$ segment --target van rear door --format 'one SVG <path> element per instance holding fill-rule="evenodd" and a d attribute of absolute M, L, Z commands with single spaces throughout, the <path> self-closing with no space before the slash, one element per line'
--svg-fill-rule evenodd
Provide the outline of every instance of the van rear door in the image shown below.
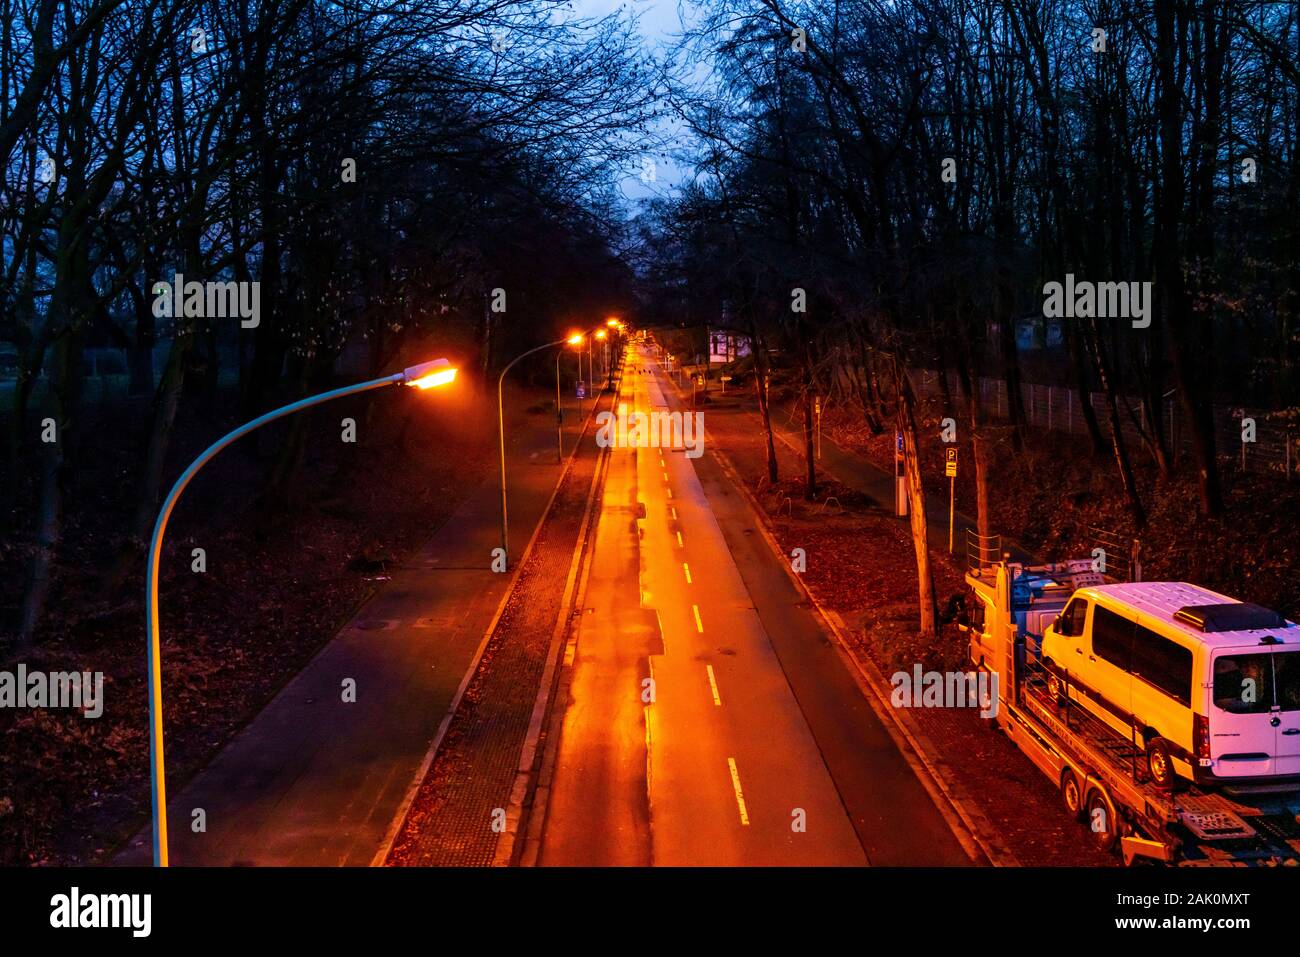
<path fill-rule="evenodd" d="M 1279 769 L 1278 740 L 1295 741 L 1300 735 L 1280 736 L 1282 715 L 1277 708 L 1274 653 L 1257 645 L 1243 649 L 1221 649 L 1215 653 L 1212 664 L 1213 687 L 1209 719 L 1209 743 L 1216 776 L 1226 778 L 1247 778 L 1289 773 Z M 1292 712 L 1289 724 L 1300 727 L 1300 712 Z"/>
<path fill-rule="evenodd" d="M 1277 710 L 1276 715 L 1281 720 L 1276 729 L 1276 773 L 1282 775 L 1300 775 L 1300 649 L 1284 650 L 1280 648 L 1273 652 L 1274 679 Z"/>

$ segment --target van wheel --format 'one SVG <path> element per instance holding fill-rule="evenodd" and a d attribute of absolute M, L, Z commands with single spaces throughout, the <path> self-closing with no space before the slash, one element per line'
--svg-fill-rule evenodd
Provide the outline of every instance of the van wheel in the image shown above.
<path fill-rule="evenodd" d="M 1060 785 L 1062 798 L 1065 807 L 1073 820 L 1078 821 L 1082 819 L 1083 813 L 1083 802 L 1081 790 L 1078 779 L 1073 772 L 1067 769 L 1063 772 Z"/>
<path fill-rule="evenodd" d="M 1101 790 L 1094 788 L 1088 794 L 1086 805 L 1086 824 L 1096 845 L 1105 853 L 1114 850 L 1118 836 L 1118 823 L 1115 819 L 1113 808 L 1106 795 Z"/>
<path fill-rule="evenodd" d="M 1158 787 L 1165 789 L 1172 789 L 1176 776 L 1173 765 L 1169 745 L 1165 739 L 1158 737 L 1154 737 L 1147 743 L 1146 752 L 1147 764 L 1152 782 Z"/>
<path fill-rule="evenodd" d="M 1049 670 L 1047 682 L 1047 689 L 1049 695 L 1059 708 L 1065 707 L 1067 703 L 1064 687 L 1062 682 L 1058 675 L 1053 671 Z M 1052 664 L 1050 661 L 1045 664 L 1051 669 Z"/>

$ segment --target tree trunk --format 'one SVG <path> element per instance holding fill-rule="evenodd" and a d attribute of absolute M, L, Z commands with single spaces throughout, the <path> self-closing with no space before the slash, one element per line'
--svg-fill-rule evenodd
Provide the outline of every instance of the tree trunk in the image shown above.
<path fill-rule="evenodd" d="M 771 485 L 776 485 L 778 481 L 778 467 L 770 416 L 767 376 L 767 364 L 763 361 L 764 351 L 762 341 L 758 334 L 756 323 L 751 322 L 751 336 L 753 352 L 756 389 L 764 431 L 766 447 L 768 478 Z"/>
<path fill-rule="evenodd" d="M 50 412 L 55 424 L 55 442 L 43 444 L 42 464 L 36 548 L 21 612 L 17 645 L 20 650 L 30 648 L 37 628 L 45 612 L 54 563 L 61 542 L 65 475 L 71 439 L 72 414 L 76 403 L 75 390 L 80 378 L 81 336 L 74 328 L 68 328 L 55 343 L 55 368 L 52 375 Z"/>
<path fill-rule="evenodd" d="M 1185 192 L 1182 149 L 1184 113 L 1182 90 L 1176 76 L 1175 59 L 1178 50 L 1175 0 L 1156 0 L 1153 6 L 1156 24 L 1157 106 L 1161 152 L 1161 186 L 1155 221 L 1156 276 L 1169 337 L 1170 351 L 1178 388 L 1191 431 L 1197 472 L 1201 512 L 1205 515 L 1221 515 L 1223 504 L 1214 440 L 1211 401 L 1191 350 L 1209 351 L 1212 347 L 1207 335 L 1190 344 L 1186 338 L 1191 327 L 1203 332 L 1209 316 L 1199 321 L 1193 316 L 1182 265 L 1181 225 Z"/>
<path fill-rule="evenodd" d="M 814 388 L 808 363 L 805 359 L 804 370 L 803 405 L 805 458 L 806 462 L 805 500 L 814 502 L 817 492 L 814 429 Z"/>
<path fill-rule="evenodd" d="M 1123 487 L 1136 530 L 1140 532 L 1145 528 L 1147 521 L 1146 513 L 1138 491 L 1122 430 L 1117 398 L 1103 344 L 1100 340 L 1096 319 L 1089 320 L 1091 332 L 1090 337 L 1097 370 L 1106 399 L 1112 449 Z"/>
<path fill-rule="evenodd" d="M 906 370 L 896 362 L 896 380 L 898 392 L 900 430 L 904 440 L 905 481 L 909 506 L 909 517 L 917 569 L 918 589 L 919 630 L 923 635 L 936 636 L 938 620 L 933 573 L 928 543 L 928 527 L 926 503 L 920 468 L 915 413 L 915 398 Z"/>

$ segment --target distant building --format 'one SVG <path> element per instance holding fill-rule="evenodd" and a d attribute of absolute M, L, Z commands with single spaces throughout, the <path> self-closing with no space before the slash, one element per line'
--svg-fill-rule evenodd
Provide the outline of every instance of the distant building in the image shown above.
<path fill-rule="evenodd" d="M 707 334 L 709 345 L 709 359 L 710 365 L 716 365 L 727 364 L 750 354 L 750 342 L 748 337 L 735 332 L 724 330 L 708 330 Z"/>
<path fill-rule="evenodd" d="M 1053 319 L 1031 318 L 1017 322 L 1016 331 L 1017 347 L 1019 351 L 1031 351 L 1043 348 L 1052 349 L 1059 348 L 1063 342 L 1061 323 Z"/>

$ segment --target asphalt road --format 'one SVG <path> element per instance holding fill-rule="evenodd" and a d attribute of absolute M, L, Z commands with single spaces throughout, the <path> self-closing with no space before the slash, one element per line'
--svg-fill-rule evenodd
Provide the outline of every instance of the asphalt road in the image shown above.
<path fill-rule="evenodd" d="M 890 738 L 781 566 L 752 528 L 756 520 L 708 457 L 692 460 L 678 448 L 614 448 L 607 478 L 539 861 L 543 865 L 774 865 L 969 864 L 970 859 Z M 656 364 L 634 351 L 626 365 L 624 401 L 631 411 L 665 411 L 676 406 Z"/>

